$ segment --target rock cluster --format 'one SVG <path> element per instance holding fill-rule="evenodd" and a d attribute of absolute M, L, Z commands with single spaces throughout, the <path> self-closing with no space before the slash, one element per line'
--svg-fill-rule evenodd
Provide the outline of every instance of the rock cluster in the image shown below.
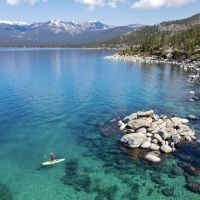
<path fill-rule="evenodd" d="M 192 61 L 188 59 L 189 60 L 175 60 L 171 58 L 166 58 L 166 59 L 156 56 L 149 56 L 131 55 L 125 55 L 113 54 L 115 55 L 107 56 L 106 55 L 105 59 L 113 60 L 117 60 L 130 62 L 139 63 L 145 63 L 152 64 L 150 63 L 162 64 L 160 63 L 167 64 L 177 65 L 179 66 L 185 71 L 191 72 L 190 73 L 188 81 L 189 82 L 194 83 L 200 83 L 200 61 Z"/>
<path fill-rule="evenodd" d="M 155 162 L 159 162 L 160 160 L 159 156 L 160 152 L 165 153 L 173 153 L 176 149 L 176 145 L 182 141 L 187 141 L 191 142 L 191 141 L 196 139 L 194 130 L 190 129 L 188 125 L 189 121 L 185 119 L 178 117 L 168 117 L 163 115 L 159 116 L 152 110 L 149 111 L 133 113 L 118 122 L 119 128 L 125 135 L 121 138 L 121 142 L 130 148 L 139 148 L 151 150 L 145 157 L 148 160 Z"/>

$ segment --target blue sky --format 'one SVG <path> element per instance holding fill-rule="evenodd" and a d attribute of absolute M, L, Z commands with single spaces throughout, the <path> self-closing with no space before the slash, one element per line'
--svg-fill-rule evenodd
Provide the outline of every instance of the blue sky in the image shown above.
<path fill-rule="evenodd" d="M 94 21 L 96 20 L 101 21 L 107 24 L 118 25 L 122 25 L 135 23 L 148 24 L 155 24 L 163 21 L 179 19 L 188 17 L 200 12 L 200 0 L 0 0 L 0 20 L 10 20 L 31 22 L 40 21 L 46 21 L 52 19 L 57 19 L 67 21 L 75 20 L 84 21 Z"/>

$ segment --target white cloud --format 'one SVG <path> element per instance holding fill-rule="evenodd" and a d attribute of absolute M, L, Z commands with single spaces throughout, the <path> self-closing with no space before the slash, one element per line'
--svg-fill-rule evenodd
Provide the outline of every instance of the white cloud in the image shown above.
<path fill-rule="evenodd" d="M 22 3 L 28 3 L 32 5 L 33 5 L 37 2 L 42 1 L 42 2 L 46 2 L 48 0 L 6 0 L 7 4 L 12 5 L 18 5 Z"/>
<path fill-rule="evenodd" d="M 92 10 L 96 7 L 102 7 L 107 6 L 112 8 L 116 8 L 117 7 L 117 3 L 121 2 L 125 2 L 127 0 L 77 0 L 75 1 L 79 2 L 83 4 L 85 4 L 90 8 L 88 9 Z"/>
<path fill-rule="evenodd" d="M 94 10 L 95 7 L 104 7 L 106 6 L 111 8 L 115 8 L 117 7 L 119 3 L 126 3 L 131 4 L 131 1 L 134 2 L 132 1 L 136 2 L 132 4 L 132 8 L 137 9 L 154 9 L 159 8 L 164 6 L 167 7 L 176 7 L 186 5 L 194 2 L 198 0 L 72 0 L 83 4 L 84 4 L 88 6 L 89 10 Z M 31 5 L 33 5 L 38 2 L 46 2 L 49 0 L 5 0 L 7 4 L 12 5 L 18 5 L 22 3 L 27 3 Z"/>
<path fill-rule="evenodd" d="M 108 6 L 112 8 L 116 8 L 117 7 L 117 3 L 122 2 L 123 3 L 127 0 L 112 0 L 108 2 Z"/>
<path fill-rule="evenodd" d="M 96 6 L 103 7 L 105 5 L 105 1 L 103 0 L 75 0 L 78 2 L 85 4 L 89 7 L 90 10 L 93 10 Z"/>
<path fill-rule="evenodd" d="M 185 5 L 195 2 L 195 0 L 140 0 L 136 2 L 132 5 L 132 8 L 149 9 L 154 9 L 159 8 L 164 6 L 169 7 L 176 7 Z"/>

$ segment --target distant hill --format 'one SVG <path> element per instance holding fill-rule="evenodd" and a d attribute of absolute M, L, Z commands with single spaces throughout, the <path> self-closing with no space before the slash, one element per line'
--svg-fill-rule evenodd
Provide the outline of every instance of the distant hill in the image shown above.
<path fill-rule="evenodd" d="M 135 25 L 119 26 L 117 27 L 104 24 L 98 21 L 90 22 L 79 22 L 75 21 L 67 22 L 56 20 L 51 20 L 51 21 L 40 23 L 11 22 L 9 21 L 0 21 L 0 47 L 21 47 L 25 46 L 30 47 L 66 47 L 83 46 L 89 43 L 96 43 L 104 41 L 128 32 L 132 31 L 141 26 L 136 24 Z"/>
<path fill-rule="evenodd" d="M 172 36 L 176 33 L 180 32 L 181 31 L 187 30 L 191 28 L 195 25 L 196 25 L 200 24 L 200 14 L 197 14 L 193 16 L 192 17 L 180 20 L 171 21 L 165 22 L 159 23 L 161 24 L 150 26 L 143 26 L 136 29 L 131 32 L 123 34 L 120 36 L 115 37 L 110 40 L 105 41 L 102 43 L 97 45 L 97 46 L 102 47 L 107 47 L 114 48 L 112 47 L 119 48 L 126 48 L 127 46 L 136 45 L 136 46 L 140 44 L 146 37 L 149 37 L 155 35 L 160 38 L 164 32 L 165 33 L 170 36 Z"/>

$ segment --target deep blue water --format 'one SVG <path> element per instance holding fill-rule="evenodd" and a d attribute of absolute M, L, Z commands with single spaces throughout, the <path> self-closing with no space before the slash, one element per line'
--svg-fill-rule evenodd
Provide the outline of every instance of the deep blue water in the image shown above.
<path fill-rule="evenodd" d="M 178 66 L 138 64 L 108 61 L 103 57 L 114 53 L 111 51 L 75 49 L 0 49 L 0 192 L 2 199 L 33 200 L 83 200 L 148 199 L 200 199 L 199 194 L 186 190 L 185 185 L 190 177 L 194 183 L 199 178 L 187 171 L 189 165 L 200 171 L 200 157 L 198 145 L 182 146 L 175 156 L 164 157 L 162 164 L 154 165 L 144 162 L 140 156 L 140 152 L 124 149 L 118 142 L 121 136 L 116 127 L 116 122 L 110 122 L 110 120 L 119 118 L 136 111 L 153 109 L 160 114 L 176 114 L 185 118 L 190 113 L 199 115 L 200 102 L 189 102 L 189 91 L 194 90 L 199 94 L 199 86 L 190 85 L 187 81 L 187 75 Z M 67 162 L 51 167 L 45 168 L 40 164 L 48 159 L 51 151 L 55 152 L 57 158 L 65 157 Z M 173 168 L 184 169 L 184 174 L 174 176 L 171 172 Z M 190 123 L 198 135 L 199 127 L 199 121 Z M 166 192 L 173 191 L 173 195 L 168 197 L 162 193 Z M 185 151 L 192 148 L 194 151 Z"/>

